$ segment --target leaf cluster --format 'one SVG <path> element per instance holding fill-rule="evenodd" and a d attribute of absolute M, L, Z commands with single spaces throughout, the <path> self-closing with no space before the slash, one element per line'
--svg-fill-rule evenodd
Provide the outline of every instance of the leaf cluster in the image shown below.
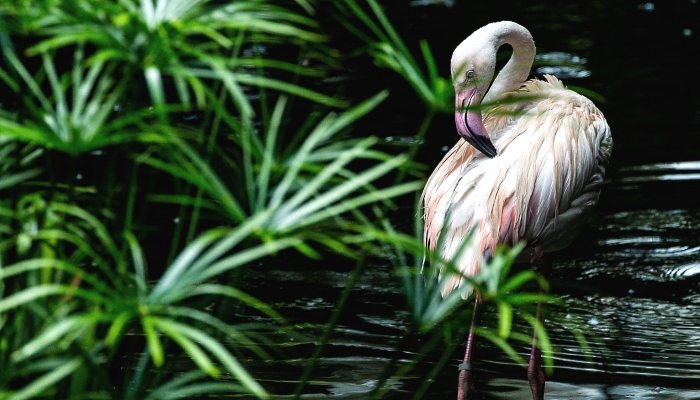
<path fill-rule="evenodd" d="M 364 209 L 373 204 L 392 208 L 392 198 L 419 190 L 418 180 L 382 187 L 376 182 L 408 164 L 406 157 L 387 154 L 373 148 L 378 139 L 346 137 L 352 123 L 370 111 L 388 95 L 385 91 L 343 112 L 330 112 L 329 107 L 348 106 L 345 100 L 303 87 L 296 80 L 323 76 L 323 64 L 307 67 L 297 60 L 262 57 L 266 50 L 285 46 L 308 58 L 326 40 L 308 15 L 309 3 L 299 2 L 304 10 L 293 11 L 268 1 L 219 2 L 162 0 L 104 2 L 96 0 L 50 1 L 19 1 L 0 7 L 0 83 L 5 96 L 0 114 L 0 308 L 0 369 L 0 397 L 18 399 L 42 396 L 60 398 L 173 398 L 206 393 L 248 393 L 263 399 L 270 395 L 247 371 L 240 359 L 251 355 L 268 360 L 270 342 L 263 333 L 288 328 L 283 318 L 270 306 L 225 281 L 237 269 L 290 250 L 318 258 L 324 249 L 355 257 L 359 248 L 372 251 L 365 232 L 374 225 Z M 250 308 L 276 325 L 235 321 L 205 306 L 226 299 Z M 165 209 L 175 216 L 174 229 L 162 229 L 153 211 Z M 191 360 L 191 368 L 181 372 L 168 365 L 179 354 Z M 301 121 L 293 121 L 292 101 L 311 112 Z M 159 249 L 160 236 L 170 236 L 170 248 Z M 129 368 L 121 366 L 125 359 L 135 360 Z M 82 170 L 97 162 L 97 170 Z"/>

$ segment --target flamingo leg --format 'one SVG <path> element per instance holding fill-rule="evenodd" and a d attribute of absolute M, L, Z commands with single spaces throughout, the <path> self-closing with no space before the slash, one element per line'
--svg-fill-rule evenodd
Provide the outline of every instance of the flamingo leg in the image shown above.
<path fill-rule="evenodd" d="M 479 301 L 478 296 L 475 300 L 474 308 L 470 330 L 467 341 L 464 360 L 459 366 L 458 400 L 472 400 L 475 389 L 475 385 L 473 377 L 472 358 L 473 347 L 474 347 L 476 323 L 476 312 Z"/>
<path fill-rule="evenodd" d="M 533 335 L 533 342 L 527 374 L 533 397 L 533 400 L 544 400 L 545 384 L 545 376 L 542 367 L 541 350 L 537 345 L 537 335 L 535 331 Z M 542 266 L 541 273 L 544 278 L 548 279 L 551 266 L 551 257 L 545 253 L 542 258 Z M 538 303 L 536 314 L 536 318 L 538 322 L 543 323 L 545 307 L 542 303 Z M 544 294 L 546 292 L 540 287 L 540 294 Z"/>

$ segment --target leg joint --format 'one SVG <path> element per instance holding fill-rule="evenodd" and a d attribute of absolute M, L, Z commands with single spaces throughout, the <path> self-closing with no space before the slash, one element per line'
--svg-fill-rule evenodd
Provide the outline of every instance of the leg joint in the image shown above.
<path fill-rule="evenodd" d="M 472 371 L 473 369 L 472 363 L 462 363 L 458 365 L 458 371 L 462 371 L 463 370 L 468 371 Z"/>

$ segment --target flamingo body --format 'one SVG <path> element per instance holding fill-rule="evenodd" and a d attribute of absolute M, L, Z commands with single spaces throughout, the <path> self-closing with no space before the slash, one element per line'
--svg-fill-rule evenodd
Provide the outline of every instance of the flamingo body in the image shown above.
<path fill-rule="evenodd" d="M 534 43 L 526 29 L 512 22 L 501 22 L 488 25 L 475 32 L 456 49 L 452 62 L 458 108 L 468 102 L 472 111 L 456 111 L 456 120 L 459 133 L 471 143 L 461 140 L 445 155 L 428 180 L 422 195 L 425 222 L 424 239 L 427 246 L 438 251 L 444 259 L 452 260 L 473 229 L 472 242 L 455 262 L 462 276 L 453 274 L 444 276 L 443 296 L 465 283 L 463 276 L 474 276 L 499 243 L 511 245 L 524 240 L 534 260 L 545 254 L 568 246 L 580 231 L 598 199 L 612 145 L 610 129 L 603 115 L 589 99 L 568 89 L 555 77 L 546 75 L 544 80 L 525 81 L 534 57 Z M 488 90 L 495 64 L 495 51 L 502 43 L 512 43 L 514 55 Z M 492 99 L 493 104 L 480 106 L 480 99 Z M 462 293 L 465 298 L 472 292 L 468 290 Z M 468 65 L 463 68 L 455 62 Z M 487 60 L 492 53 L 494 60 Z M 473 111 L 474 104 L 480 109 Z M 483 143 L 490 140 L 493 145 Z"/>

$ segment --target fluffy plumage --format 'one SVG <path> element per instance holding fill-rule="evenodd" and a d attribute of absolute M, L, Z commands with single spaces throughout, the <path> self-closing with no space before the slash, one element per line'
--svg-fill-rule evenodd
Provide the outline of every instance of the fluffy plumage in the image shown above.
<path fill-rule="evenodd" d="M 597 202 L 612 146 L 610 130 L 602 114 L 589 99 L 568 89 L 554 76 L 545 76 L 546 81 L 532 80 L 525 82 L 495 82 L 487 96 L 497 101 L 496 105 L 482 108 L 483 123 L 498 153 L 494 158 L 487 157 L 461 138 L 441 161 L 428 180 L 422 195 L 425 222 L 424 239 L 426 245 L 433 249 L 440 243 L 439 252 L 444 259 L 452 259 L 473 228 L 473 241 L 455 264 L 463 275 L 474 276 L 499 243 L 512 245 L 524 240 L 535 259 L 544 253 L 558 250 L 568 246 L 582 228 L 587 217 Z M 486 32 L 476 32 L 477 36 L 491 38 L 494 47 L 508 42 L 508 28 L 496 24 L 494 30 L 502 36 L 495 39 Z M 460 276 L 449 275 L 442 296 L 466 282 Z M 501 93 L 492 92 L 497 87 L 521 86 L 518 90 Z M 526 30 L 528 39 L 518 32 L 518 42 L 533 41 Z M 468 55 L 458 57 L 453 57 L 453 71 L 460 70 L 454 66 L 454 59 L 470 59 Z M 469 37 L 454 53 L 467 43 Z M 526 67 L 529 72 L 531 59 Z"/>

